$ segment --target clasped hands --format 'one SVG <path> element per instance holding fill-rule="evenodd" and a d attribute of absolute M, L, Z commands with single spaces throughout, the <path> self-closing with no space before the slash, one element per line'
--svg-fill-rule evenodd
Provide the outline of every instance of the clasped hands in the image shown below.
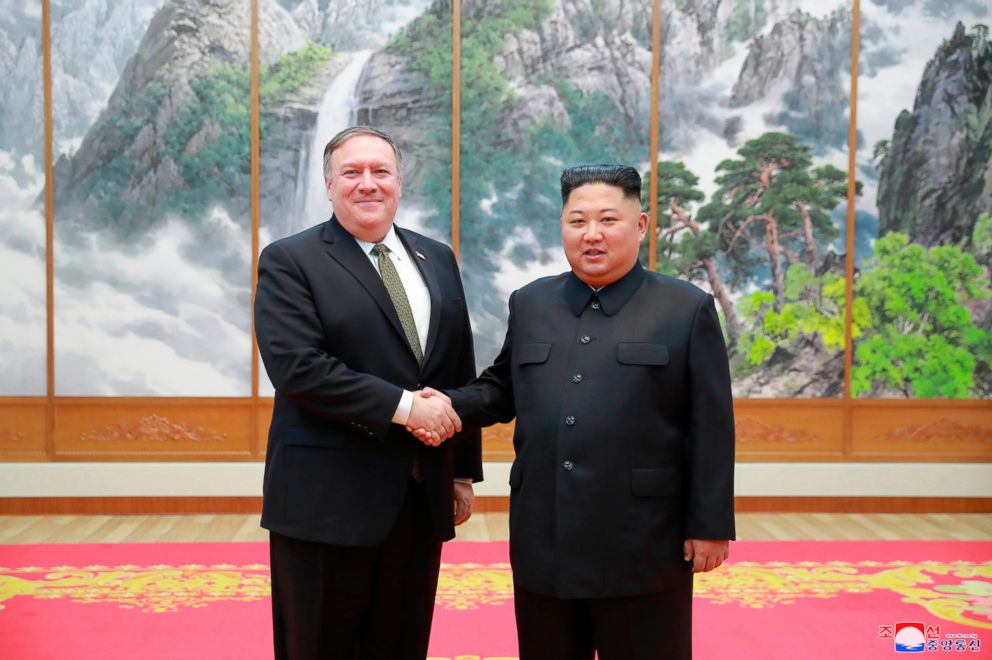
<path fill-rule="evenodd" d="M 435 447 L 462 430 L 462 424 L 459 417 L 452 408 L 450 398 L 444 394 L 432 388 L 425 388 L 414 393 L 413 403 L 405 428 L 418 439 L 426 445 Z"/>

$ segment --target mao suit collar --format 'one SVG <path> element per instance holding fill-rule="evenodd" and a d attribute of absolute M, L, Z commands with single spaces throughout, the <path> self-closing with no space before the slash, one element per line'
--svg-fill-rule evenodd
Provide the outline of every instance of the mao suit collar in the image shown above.
<path fill-rule="evenodd" d="M 646 272 L 639 263 L 635 263 L 634 267 L 623 277 L 615 282 L 604 286 L 597 292 L 577 277 L 573 271 L 568 274 L 565 285 L 565 294 L 566 302 L 570 310 L 576 317 L 580 316 L 594 296 L 601 305 L 603 312 L 610 317 L 620 311 L 641 286 L 646 276 Z"/>

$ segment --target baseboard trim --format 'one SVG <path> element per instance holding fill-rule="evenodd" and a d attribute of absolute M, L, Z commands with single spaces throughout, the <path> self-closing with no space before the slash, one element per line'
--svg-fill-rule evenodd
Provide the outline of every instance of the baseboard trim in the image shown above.
<path fill-rule="evenodd" d="M 67 514 L 74 515 L 239 514 L 261 513 L 261 497 L 38 497 L 34 498 L 0 498 L 0 515 L 50 515 Z M 926 497 L 737 497 L 735 504 L 737 512 L 857 513 L 992 513 L 992 498 Z M 485 496 L 476 498 L 475 511 L 482 513 L 509 512 L 509 498 L 504 496 Z"/>
<path fill-rule="evenodd" d="M 88 515 L 125 515 L 186 514 L 261 513 L 262 497 L 196 497 L 175 496 L 171 497 L 50 497 L 0 498 L 0 515 L 54 515 L 65 514 Z"/>
<path fill-rule="evenodd" d="M 805 496 L 801 497 L 735 497 L 735 511 L 739 513 L 760 512 L 832 513 L 985 513 L 992 512 L 992 498 L 936 497 L 826 497 Z"/>

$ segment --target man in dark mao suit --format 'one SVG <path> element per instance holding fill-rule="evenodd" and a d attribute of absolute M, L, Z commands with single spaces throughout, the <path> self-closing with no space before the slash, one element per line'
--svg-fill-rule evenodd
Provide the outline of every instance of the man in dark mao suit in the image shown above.
<path fill-rule="evenodd" d="M 275 657 L 282 659 L 423 660 L 426 656 L 439 568 L 441 542 L 454 536 L 453 526 L 469 518 L 473 501 L 471 482 L 481 480 L 480 433 L 461 433 L 458 417 L 439 399 L 414 393 L 425 385 L 456 388 L 475 377 L 472 335 L 457 264 L 450 247 L 392 224 L 401 192 L 400 153 L 389 136 L 369 127 L 354 127 L 334 136 L 324 151 L 324 174 L 334 214 L 329 221 L 269 245 L 260 256 L 254 323 L 262 359 L 276 392 L 265 467 L 262 526 L 270 530 Z M 424 444 L 407 432 L 406 424 L 426 429 Z"/>
<path fill-rule="evenodd" d="M 726 349 L 712 297 L 689 283 L 644 270 L 637 262 L 639 244 L 646 232 L 647 218 L 640 208 L 640 176 L 632 167 L 597 165 L 567 169 L 561 177 L 563 244 L 572 272 L 536 280 L 510 296 L 507 338 L 495 363 L 468 387 L 445 391 L 465 425 L 515 421 L 514 445 L 516 457 L 511 469 L 510 544 L 521 660 L 591 660 L 598 649 L 600 660 L 655 660 L 691 657 L 692 573 L 711 570 L 723 562 L 735 533 L 733 507 L 734 434 L 731 385 Z"/>

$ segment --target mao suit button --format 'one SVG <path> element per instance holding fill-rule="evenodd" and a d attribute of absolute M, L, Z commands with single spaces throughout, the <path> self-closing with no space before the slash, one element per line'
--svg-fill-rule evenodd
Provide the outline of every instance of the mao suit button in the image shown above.
<path fill-rule="evenodd" d="M 570 460 L 565 460 L 562 465 L 565 470 L 569 471 L 573 470 L 574 466 L 573 462 L 569 461 Z"/>
<path fill-rule="evenodd" d="M 601 308 L 601 304 L 597 301 L 593 301 L 590 306 L 591 308 L 595 310 L 599 310 Z"/>
<path fill-rule="evenodd" d="M 574 383 L 578 383 L 582 382 L 583 378 L 582 374 L 577 374 L 573 375 L 572 380 Z"/>
<path fill-rule="evenodd" d="M 575 417 L 573 416 L 566 416 L 565 420 L 565 424 L 569 426 L 571 426 L 575 424 Z"/>
<path fill-rule="evenodd" d="M 583 344 L 587 344 L 591 342 L 591 337 L 587 335 L 585 335 L 580 338 L 580 342 Z"/>

